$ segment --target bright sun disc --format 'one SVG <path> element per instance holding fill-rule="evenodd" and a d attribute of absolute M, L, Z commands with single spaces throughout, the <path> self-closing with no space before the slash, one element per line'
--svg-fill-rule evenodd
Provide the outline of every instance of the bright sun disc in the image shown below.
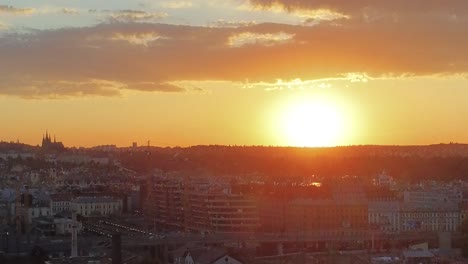
<path fill-rule="evenodd" d="M 343 126 L 343 120 L 336 107 L 328 103 L 320 101 L 305 101 L 301 102 L 297 102 L 287 108 L 283 123 L 287 139 L 289 145 L 309 147 L 320 147 L 337 145 Z"/>

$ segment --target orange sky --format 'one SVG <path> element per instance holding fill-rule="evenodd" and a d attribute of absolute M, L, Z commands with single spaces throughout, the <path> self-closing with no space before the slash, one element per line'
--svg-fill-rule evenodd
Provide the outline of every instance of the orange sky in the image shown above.
<path fill-rule="evenodd" d="M 133 140 L 145 145 L 148 139 L 155 145 L 185 146 L 203 144 L 273 145 L 318 145 L 385 144 L 427 144 L 445 142 L 468 142 L 468 122 L 467 86 L 468 54 L 464 50 L 468 43 L 468 2 L 460 0 L 438 1 L 324 1 L 252 0 L 210 1 L 206 0 L 178 1 L 81 1 L 74 3 L 59 0 L 43 2 L 15 0 L 0 6 L 0 139 L 38 144 L 47 128 L 68 146 L 90 146 L 104 144 L 130 145 Z M 295 113 L 297 104 L 325 105 L 316 113 Z M 332 113 L 339 124 L 320 132 Z M 284 118 L 295 119 L 296 115 L 299 121 L 289 122 Z M 330 140 L 324 140 L 327 134 L 335 136 Z M 317 140 L 307 140 L 309 135 Z"/>

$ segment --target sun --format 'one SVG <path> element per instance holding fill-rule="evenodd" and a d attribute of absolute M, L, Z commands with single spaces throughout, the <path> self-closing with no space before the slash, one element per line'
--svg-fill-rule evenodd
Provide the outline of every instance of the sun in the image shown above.
<path fill-rule="evenodd" d="M 283 117 L 282 124 L 288 145 L 304 147 L 320 147 L 333 146 L 338 144 L 342 133 L 344 120 L 338 108 L 331 103 L 324 100 L 313 100 L 309 99 L 291 103 L 285 110 Z"/>

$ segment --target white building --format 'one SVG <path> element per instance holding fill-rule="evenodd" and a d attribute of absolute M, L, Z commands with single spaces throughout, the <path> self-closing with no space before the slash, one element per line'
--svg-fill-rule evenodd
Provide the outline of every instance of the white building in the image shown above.
<path fill-rule="evenodd" d="M 55 194 L 50 196 L 50 208 L 53 215 L 63 212 L 69 212 L 71 208 L 71 204 L 72 196 L 67 194 Z"/>
<path fill-rule="evenodd" d="M 440 188 L 433 188 L 431 187 L 427 188 L 419 187 L 421 188 L 416 188 L 408 190 L 403 191 L 403 200 L 406 202 L 410 202 L 423 203 L 430 202 L 428 203 L 435 202 L 462 202 L 462 193 L 456 189 Z"/>
<path fill-rule="evenodd" d="M 28 207 L 28 211 L 29 219 L 33 220 L 33 219 L 41 217 L 48 217 L 52 215 L 51 212 L 50 207 L 46 206 L 37 206 L 29 208 Z"/>
<path fill-rule="evenodd" d="M 78 214 L 85 217 L 99 216 L 118 215 L 122 214 L 122 200 L 112 197 L 80 197 L 75 199 L 71 203 L 71 209 L 75 211 Z"/>
<path fill-rule="evenodd" d="M 402 232 L 423 231 L 428 231 L 436 232 L 443 231 L 454 232 L 458 230 L 460 219 L 460 211 L 458 206 L 456 203 L 448 202 L 428 202 L 424 203 L 404 202 L 400 205 L 400 223 L 401 225 L 400 229 Z"/>
<path fill-rule="evenodd" d="M 370 226 L 373 226 L 381 231 L 385 233 L 400 233 L 400 206 L 398 201 L 370 201 L 368 205 L 368 219 Z"/>
<path fill-rule="evenodd" d="M 86 178 L 79 177 L 75 176 L 64 176 L 60 177 L 57 177 L 54 184 L 56 188 L 64 187 L 79 188 L 84 189 L 92 187 L 101 186 L 105 186 L 105 184 L 101 179 L 88 177 Z"/>
<path fill-rule="evenodd" d="M 396 183 L 392 177 L 386 174 L 385 170 L 384 172 L 383 172 L 375 177 L 374 180 L 374 185 L 378 186 L 393 187 L 397 184 Z"/>

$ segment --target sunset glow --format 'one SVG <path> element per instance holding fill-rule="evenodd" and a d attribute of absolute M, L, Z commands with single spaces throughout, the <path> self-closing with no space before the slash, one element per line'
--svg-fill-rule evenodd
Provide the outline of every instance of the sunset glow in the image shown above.
<path fill-rule="evenodd" d="M 434 0 L 411 4 L 404 0 L 386 1 L 348 1 L 268 0 L 214 1 L 210 0 L 156 1 L 147 0 L 54 1 L 6 0 L 0 4 L 0 112 L 0 122 L 5 124 L 0 131 L 0 139 L 37 145 L 46 129 L 54 131 L 67 146 L 91 146 L 101 144 L 130 145 L 133 141 L 142 144 L 148 141 L 165 146 L 186 146 L 202 144 L 324 146 L 374 144 L 428 144 L 446 142 L 468 142 L 467 121 L 468 56 L 465 51 L 468 5 L 466 1 L 450 1 L 446 5 Z M 429 30 L 426 25 L 436 25 Z"/>
<path fill-rule="evenodd" d="M 305 101 L 297 102 L 289 107 L 284 116 L 284 128 L 286 136 L 285 141 L 292 146 L 309 147 L 320 147 L 337 145 L 339 137 L 344 133 L 346 133 L 343 129 L 343 122 L 342 117 L 336 108 L 334 108 L 331 104 L 321 101 Z"/>
<path fill-rule="evenodd" d="M 468 263 L 468 0 L 48 0 L 0 0 L 0 231 L 0 263 L 208 263 L 218 264 L 331 263 Z"/>

